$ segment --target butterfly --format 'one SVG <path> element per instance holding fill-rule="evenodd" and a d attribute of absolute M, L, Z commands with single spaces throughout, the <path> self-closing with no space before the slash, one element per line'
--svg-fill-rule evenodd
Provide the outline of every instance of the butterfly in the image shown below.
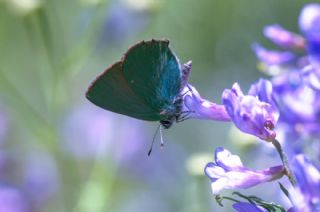
<path fill-rule="evenodd" d="M 160 40 L 152 40 L 148 41 L 142 41 L 129 48 L 120 61 L 116 62 L 111 65 L 92 82 L 86 93 L 87 99 L 97 106 L 110 111 L 142 120 L 151 121 L 159 121 L 162 126 L 167 130 L 173 123 L 182 119 L 183 97 L 182 90 L 187 85 L 192 63 L 191 61 L 183 65 L 180 64 L 179 60 L 175 54 L 169 47 L 169 41 L 164 39 Z"/>

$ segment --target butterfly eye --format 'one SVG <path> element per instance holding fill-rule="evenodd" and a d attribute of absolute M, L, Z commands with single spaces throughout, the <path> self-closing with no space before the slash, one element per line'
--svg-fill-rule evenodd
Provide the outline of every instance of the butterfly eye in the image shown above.
<path fill-rule="evenodd" d="M 162 126 L 166 129 L 170 128 L 172 126 L 173 122 L 172 120 L 167 119 L 165 120 L 161 120 L 160 122 Z"/>

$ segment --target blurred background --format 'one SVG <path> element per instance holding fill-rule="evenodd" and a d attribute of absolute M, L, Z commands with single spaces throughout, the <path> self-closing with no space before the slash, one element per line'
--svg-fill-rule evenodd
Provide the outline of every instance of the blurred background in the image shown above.
<path fill-rule="evenodd" d="M 225 207 L 219 207 L 211 193 L 210 182 L 202 173 L 206 163 L 212 160 L 215 147 L 222 146 L 239 155 L 247 166 L 257 169 L 280 164 L 279 159 L 272 148 L 240 133 L 229 123 L 218 123 L 210 121 L 190 120 L 177 124 L 164 132 L 165 146 L 161 152 L 157 141 L 149 158 L 147 153 L 158 123 L 140 121 L 98 108 L 86 100 L 85 93 L 88 86 L 108 65 L 120 59 L 129 46 L 144 39 L 167 38 L 182 63 L 192 59 L 193 67 L 190 81 L 204 97 L 220 104 L 222 91 L 237 81 L 245 91 L 260 77 L 266 77 L 257 70 L 255 57 L 251 50 L 251 44 L 256 40 L 269 48 L 275 47 L 262 36 L 263 27 L 268 24 L 278 23 L 290 30 L 298 32 L 297 21 L 300 10 L 304 4 L 311 1 L 273 0 L 251 1 L 247 0 L 79 0 L 0 0 L 0 212 L 49 211 L 103 212 L 108 211 L 130 212 L 151 211 L 157 212 L 170 211 L 231 211 L 230 203 L 224 201 Z M 265 200 L 287 204 L 286 198 L 281 198 L 278 186 L 267 184 L 242 192 L 248 194 L 257 194 Z M 226 190 L 225 195 L 232 193 Z"/>

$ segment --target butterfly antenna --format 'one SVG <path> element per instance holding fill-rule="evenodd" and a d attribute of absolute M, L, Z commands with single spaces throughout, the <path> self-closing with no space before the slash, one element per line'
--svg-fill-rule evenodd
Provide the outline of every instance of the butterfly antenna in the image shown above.
<path fill-rule="evenodd" d="M 164 145 L 163 134 L 162 133 L 162 129 L 161 124 L 159 130 L 160 128 L 160 148 L 163 149 Z"/>
<path fill-rule="evenodd" d="M 150 156 L 152 152 L 153 145 L 157 134 L 158 134 L 159 130 L 159 128 L 161 133 L 161 128 L 160 128 L 161 124 L 159 124 L 155 133 L 154 134 L 152 142 L 150 148 L 148 152 L 148 156 Z M 161 137 L 162 139 L 162 136 Z"/>

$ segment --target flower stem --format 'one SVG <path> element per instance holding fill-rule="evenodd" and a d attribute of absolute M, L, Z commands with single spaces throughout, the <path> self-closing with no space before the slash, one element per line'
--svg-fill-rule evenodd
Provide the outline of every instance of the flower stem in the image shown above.
<path fill-rule="evenodd" d="M 286 155 L 281 146 L 281 145 L 278 140 L 274 139 L 273 141 L 272 139 L 272 144 L 274 145 L 278 152 L 283 163 L 284 169 L 285 167 L 286 174 L 289 180 L 294 187 L 296 184 L 296 180 L 289 165 L 288 159 Z"/>

